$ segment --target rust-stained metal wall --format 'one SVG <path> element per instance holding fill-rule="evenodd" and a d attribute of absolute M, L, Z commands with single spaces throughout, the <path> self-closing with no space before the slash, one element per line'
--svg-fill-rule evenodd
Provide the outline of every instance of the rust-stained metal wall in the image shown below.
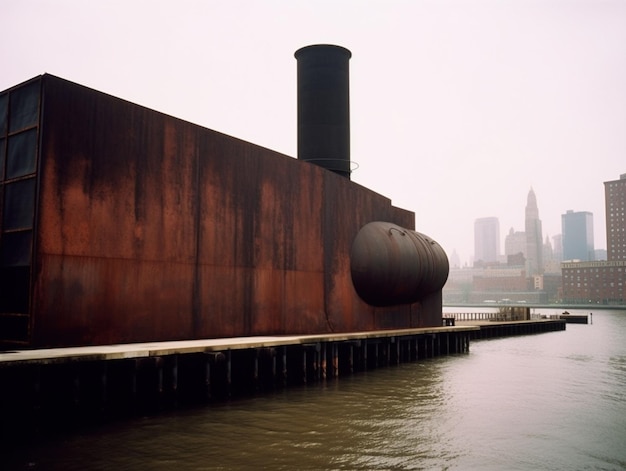
<path fill-rule="evenodd" d="M 322 168 L 125 101 L 46 74 L 38 79 L 42 89 L 38 155 L 36 215 L 28 316 L 30 328 L 27 345 L 41 347 L 292 333 L 318 333 L 441 325 L 441 304 L 428 308 L 429 300 L 398 306 L 374 307 L 367 304 L 355 293 L 350 274 L 350 248 L 361 227 L 372 221 L 385 221 L 414 230 L 414 213 L 393 207 L 389 199 Z"/>

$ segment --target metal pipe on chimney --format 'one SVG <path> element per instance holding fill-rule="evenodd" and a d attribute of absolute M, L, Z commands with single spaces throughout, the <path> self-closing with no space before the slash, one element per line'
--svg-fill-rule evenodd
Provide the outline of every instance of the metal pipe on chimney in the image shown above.
<path fill-rule="evenodd" d="M 297 60 L 298 116 L 298 159 L 308 161 L 332 171 L 350 179 L 350 127 L 349 104 L 349 61 L 352 53 L 347 49 L 334 45 L 310 45 L 297 50 L 294 55 Z"/>

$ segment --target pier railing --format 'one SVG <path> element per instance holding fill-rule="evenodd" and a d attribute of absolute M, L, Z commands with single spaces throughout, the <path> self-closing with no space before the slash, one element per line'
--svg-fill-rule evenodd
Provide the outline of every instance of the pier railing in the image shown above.
<path fill-rule="evenodd" d="M 516 321 L 527 320 L 522 313 L 512 312 L 460 312 L 458 313 L 444 313 L 444 318 L 453 318 L 457 321 Z"/>

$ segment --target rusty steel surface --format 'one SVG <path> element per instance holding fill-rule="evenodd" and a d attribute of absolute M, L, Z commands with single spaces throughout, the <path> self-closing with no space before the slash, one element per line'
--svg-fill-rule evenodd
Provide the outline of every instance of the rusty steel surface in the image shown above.
<path fill-rule="evenodd" d="M 351 275 L 356 290 L 360 297 L 370 304 L 378 306 L 391 306 L 401 304 L 414 303 L 434 292 L 443 288 L 448 276 L 449 266 L 447 257 L 440 245 L 423 234 L 386 222 L 377 221 L 368 223 L 359 232 L 354 240 L 351 250 Z"/>
<path fill-rule="evenodd" d="M 42 76 L 42 109 L 37 198 L 30 317 L 33 348 L 281 334 L 311 334 L 436 326 L 441 325 L 441 299 L 435 294 L 418 302 L 392 307 L 376 307 L 365 302 L 357 293 L 352 283 L 350 253 L 353 241 L 363 226 L 373 221 L 385 221 L 414 230 L 414 213 L 393 207 L 389 199 L 322 168 L 116 98 L 49 75 Z"/>

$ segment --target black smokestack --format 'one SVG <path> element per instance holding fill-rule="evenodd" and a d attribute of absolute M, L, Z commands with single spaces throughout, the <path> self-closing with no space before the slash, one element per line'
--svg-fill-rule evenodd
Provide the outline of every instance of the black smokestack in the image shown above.
<path fill-rule="evenodd" d="M 298 86 L 298 159 L 311 162 L 348 178 L 350 177 L 350 130 L 349 107 L 349 61 L 352 52 L 342 47 L 333 45 L 312 45 L 296 50 Z"/>

